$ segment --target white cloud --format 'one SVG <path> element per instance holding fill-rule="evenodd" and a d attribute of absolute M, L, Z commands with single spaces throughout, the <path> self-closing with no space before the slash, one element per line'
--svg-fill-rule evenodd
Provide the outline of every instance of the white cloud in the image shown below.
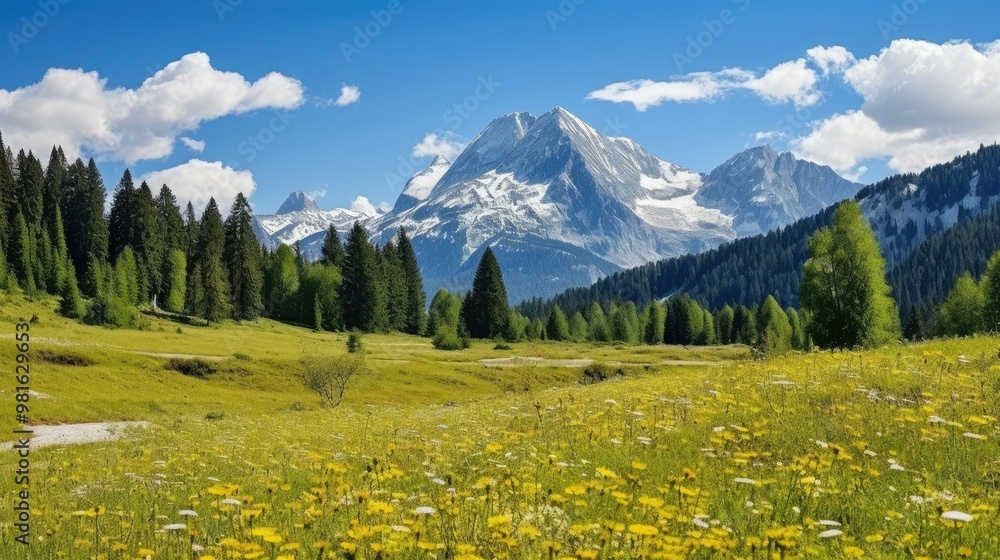
<path fill-rule="evenodd" d="M 793 102 L 796 107 L 812 106 L 820 100 L 815 87 L 818 81 L 815 70 L 806 66 L 806 61 L 802 58 L 777 65 L 759 76 L 754 72 L 740 68 L 725 69 L 717 72 L 701 72 L 691 73 L 670 81 L 638 80 L 614 83 L 588 94 L 587 99 L 633 104 L 638 111 L 642 112 L 666 102 L 712 101 L 729 92 L 742 90 L 754 93 L 770 103 Z"/>
<path fill-rule="evenodd" d="M 206 145 L 207 144 L 203 141 L 196 140 L 186 136 L 180 138 L 181 143 L 185 145 L 189 149 L 199 153 L 203 152 Z"/>
<path fill-rule="evenodd" d="M 45 153 L 55 144 L 61 144 L 69 157 L 76 157 L 84 152 L 106 159 L 122 160 L 129 164 L 142 160 L 163 158 L 170 155 L 177 138 L 183 133 L 197 129 L 201 123 L 229 115 L 270 108 L 293 109 L 303 102 L 303 85 L 297 80 L 273 72 L 251 83 L 238 73 L 221 71 L 213 68 L 206 53 L 196 52 L 184 56 L 148 78 L 137 89 L 109 88 L 107 79 L 81 69 L 49 69 L 40 82 L 10 91 L 0 88 L 0 121 L 9 144 Z"/>
<path fill-rule="evenodd" d="M 366 215 L 373 216 L 380 214 L 380 210 L 381 208 L 383 213 L 388 206 L 388 202 L 381 202 L 378 207 L 372 204 L 368 198 L 364 196 L 358 196 L 351 204 L 350 209 L 356 212 L 359 212 Z"/>
<path fill-rule="evenodd" d="M 822 46 L 817 46 L 806 51 L 811 60 L 820 68 L 823 76 L 833 73 L 838 74 L 855 64 L 856 60 L 853 54 L 845 48 L 841 46 L 826 47 Z"/>
<path fill-rule="evenodd" d="M 148 173 L 141 178 L 156 192 L 162 184 L 169 185 L 182 207 L 190 201 L 200 215 L 210 198 L 214 197 L 220 208 L 221 213 L 226 216 L 237 194 L 241 192 L 249 198 L 254 191 L 256 186 L 252 173 L 246 170 L 238 171 L 219 162 L 208 162 L 197 159 L 193 159 L 185 163 L 169 169 Z"/>
<path fill-rule="evenodd" d="M 747 81 L 742 86 L 756 93 L 769 102 L 774 104 L 792 101 L 796 107 L 808 107 L 816 104 L 820 98 L 819 92 L 815 88 L 818 79 L 815 71 L 807 67 L 804 59 L 800 59 L 783 63 L 767 71 L 759 78 Z"/>
<path fill-rule="evenodd" d="M 440 155 L 452 161 L 464 150 L 465 144 L 457 140 L 453 134 L 447 133 L 443 136 L 439 136 L 435 133 L 428 133 L 421 141 L 412 148 L 412 157 L 419 158 Z"/>
<path fill-rule="evenodd" d="M 318 189 L 307 193 L 307 196 L 314 201 L 315 201 L 326 196 L 328 192 L 326 188 L 321 188 L 323 189 Z"/>
<path fill-rule="evenodd" d="M 775 130 L 768 131 L 759 131 L 754 134 L 755 141 L 760 141 L 765 140 L 770 141 L 784 138 L 787 135 L 783 132 Z"/>
<path fill-rule="evenodd" d="M 826 164 L 843 173 L 856 174 L 860 164 L 868 159 L 887 159 L 890 167 L 897 172 L 915 172 L 975 149 L 982 143 L 992 143 L 1000 139 L 1000 43 L 975 46 L 967 42 L 935 43 L 908 39 L 894 41 L 876 55 L 858 61 L 843 71 L 844 80 L 864 99 L 860 108 L 837 114 L 817 122 L 809 133 L 790 142 L 790 147 L 801 157 Z"/>
<path fill-rule="evenodd" d="M 356 86 L 344 84 L 341 89 L 341 93 L 335 103 L 336 105 L 341 107 L 350 105 L 360 101 L 361 93 L 360 88 Z"/>

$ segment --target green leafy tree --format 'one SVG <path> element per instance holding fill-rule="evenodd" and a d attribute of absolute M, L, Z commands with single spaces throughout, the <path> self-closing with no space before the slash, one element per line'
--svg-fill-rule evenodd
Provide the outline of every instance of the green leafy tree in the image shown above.
<path fill-rule="evenodd" d="M 698 338 L 699 343 L 703 345 L 712 345 L 716 344 L 716 329 L 714 323 L 714 317 L 711 312 L 706 309 L 703 309 L 703 326 L 702 331 Z"/>
<path fill-rule="evenodd" d="M 267 294 L 266 307 L 270 316 L 288 320 L 294 318 L 295 311 L 299 307 L 297 303 L 300 298 L 300 278 L 296 267 L 294 253 L 288 245 L 280 245 L 270 260 L 266 278 L 266 286 L 265 290 Z"/>
<path fill-rule="evenodd" d="M 874 234 L 856 202 L 849 201 L 840 205 L 835 212 L 832 226 L 818 231 L 809 239 L 810 259 L 805 263 L 803 283 L 800 290 L 803 308 L 811 314 L 810 335 L 815 342 L 822 347 L 848 348 L 881 346 L 899 338 L 900 331 L 898 313 L 890 288 L 885 279 L 885 261 Z"/>
<path fill-rule="evenodd" d="M 315 328 L 317 313 L 320 319 L 316 330 L 336 331 L 343 328 L 341 317 L 341 306 L 338 297 L 339 288 L 342 280 L 339 267 L 332 265 L 317 264 L 307 265 L 305 273 L 300 282 L 301 297 L 306 307 L 313 310 L 313 323 Z"/>
<path fill-rule="evenodd" d="M 114 269 L 114 296 L 120 300 L 123 304 L 130 306 L 137 306 L 140 297 L 138 281 L 138 264 L 134 252 L 130 246 L 126 245 L 115 264 Z"/>
<path fill-rule="evenodd" d="M 478 265 L 471 292 L 468 296 L 468 301 L 464 308 L 463 318 L 472 338 L 490 339 L 502 334 L 506 325 L 509 305 L 507 293 L 501 270 L 491 247 L 487 247 Z"/>
<path fill-rule="evenodd" d="M 571 339 L 569 324 L 565 314 L 557 305 L 552 305 L 546 326 L 546 336 L 547 340 L 564 341 Z"/>
<path fill-rule="evenodd" d="M 343 269 L 340 298 L 343 309 L 343 320 L 345 328 L 349 330 L 356 329 L 366 332 L 385 330 L 388 323 L 388 313 L 386 291 L 381 279 L 378 258 L 375 249 L 369 241 L 366 232 L 356 221 L 347 239 Z"/>
<path fill-rule="evenodd" d="M 252 226 L 252 212 L 248 200 L 240 192 L 236 198 L 224 226 L 224 256 L 228 275 L 232 316 L 238 321 L 252 321 L 259 317 L 263 310 L 262 293 L 262 275 L 260 247 Z"/>
<path fill-rule="evenodd" d="M 791 328 L 791 348 L 798 350 L 803 350 L 805 347 L 805 332 L 798 312 L 793 307 L 788 307 L 785 311 L 785 313 Z"/>
<path fill-rule="evenodd" d="M 431 302 L 427 330 L 427 334 L 432 337 L 439 332 L 443 327 L 449 327 L 457 331 L 460 316 L 461 304 L 459 298 L 444 289 L 440 289 L 435 295 Z"/>
<path fill-rule="evenodd" d="M 654 345 L 663 343 L 666 319 L 666 312 L 663 306 L 658 302 L 653 301 L 649 304 L 644 312 L 647 318 L 643 340 L 647 344 Z"/>
<path fill-rule="evenodd" d="M 985 298 L 983 292 L 973 279 L 969 272 L 965 272 L 957 281 L 945 300 L 940 306 L 936 323 L 938 334 L 942 336 L 970 336 L 983 331 L 983 321 L 985 305 Z"/>

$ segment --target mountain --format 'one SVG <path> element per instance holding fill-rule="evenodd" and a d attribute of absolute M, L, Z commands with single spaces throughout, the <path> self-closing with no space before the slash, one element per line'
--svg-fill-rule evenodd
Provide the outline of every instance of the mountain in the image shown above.
<path fill-rule="evenodd" d="M 1000 198 L 1000 146 L 992 145 L 916 174 L 895 175 L 861 190 L 855 197 L 875 231 L 890 267 L 887 274 L 904 314 L 912 306 L 927 310 L 936 306 L 964 269 L 980 273 L 990 255 L 1000 248 L 1000 217 L 996 208 Z M 530 316 L 544 317 L 555 302 L 568 314 L 585 310 L 594 300 L 606 305 L 617 300 L 629 300 L 641 305 L 679 293 L 687 293 L 714 310 L 726 304 L 757 305 L 768 295 L 774 295 L 782 305 L 797 306 L 803 266 L 808 257 L 808 238 L 820 228 L 830 225 L 835 207 L 831 207 L 770 233 L 733 241 L 704 253 L 662 260 L 617 273 L 586 288 L 570 289 L 547 302 L 537 298 L 519 305 L 521 311 Z"/>
<path fill-rule="evenodd" d="M 458 291 L 468 291 L 479 257 L 491 245 L 502 268 L 512 303 L 532 296 L 551 296 L 570 287 L 588 285 L 605 276 L 655 260 L 701 252 L 737 238 L 781 227 L 855 194 L 863 186 L 842 179 L 829 168 L 802 161 L 766 146 L 742 151 L 707 175 L 658 159 L 629 138 L 605 136 L 560 106 L 540 116 L 522 112 L 496 117 L 452 162 L 440 156 L 408 181 L 391 211 L 379 216 L 359 216 L 346 210 L 320 211 L 295 193 L 275 215 L 257 219 L 270 244 L 300 240 L 307 257 L 317 258 L 326 226 L 334 222 L 342 233 L 356 218 L 362 221 L 377 243 L 384 243 L 403 226 L 411 237 L 430 294 L 442 287 Z"/>
<path fill-rule="evenodd" d="M 438 155 L 428 167 L 415 174 L 405 185 L 392 210 L 397 213 L 405 211 L 426 199 L 434 187 L 441 179 L 451 166 L 451 162 L 447 160 L 444 156 Z"/>
<path fill-rule="evenodd" d="M 440 287 L 466 291 L 479 257 L 487 245 L 491 245 L 502 267 L 512 301 L 537 295 L 551 295 L 569 287 L 588 284 L 609 274 L 653 260 L 703 251 L 740 236 L 783 225 L 857 192 L 862 186 L 842 179 L 831 170 L 776 153 L 769 147 L 737 156 L 707 176 L 655 157 L 631 139 L 605 136 L 560 106 L 540 116 L 516 112 L 494 119 L 448 167 L 440 160 L 414 177 L 416 194 L 404 192 L 393 211 L 368 224 L 381 243 L 403 226 L 410 234 L 430 291 Z M 426 191 L 427 177 L 442 173 L 434 187 Z"/>
<path fill-rule="evenodd" d="M 734 217 L 733 227 L 741 237 L 764 233 L 813 214 L 829 205 L 854 196 L 862 186 L 844 179 L 830 168 L 797 159 L 790 153 L 777 153 L 769 144 L 743 151 L 719 166 L 706 176 L 695 198 L 702 205 L 718 209 Z"/>
<path fill-rule="evenodd" d="M 345 234 L 356 220 L 366 224 L 378 214 L 368 214 L 354 210 L 339 208 L 331 210 L 323 210 L 303 192 L 295 191 L 288 197 L 275 214 L 254 216 L 253 229 L 260 243 L 270 248 L 274 248 L 281 244 L 291 245 L 296 242 L 301 242 L 306 256 L 312 259 L 318 259 L 323 237 L 331 224 L 336 226 L 339 233 Z"/>

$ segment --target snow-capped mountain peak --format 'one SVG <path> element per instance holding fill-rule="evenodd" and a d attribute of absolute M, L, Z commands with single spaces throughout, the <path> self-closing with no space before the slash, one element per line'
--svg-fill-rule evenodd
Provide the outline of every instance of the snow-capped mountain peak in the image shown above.
<path fill-rule="evenodd" d="M 293 191 L 279 208 L 275 214 L 287 214 L 295 212 L 312 211 L 320 211 L 319 206 L 306 193 L 299 191 Z"/>
<path fill-rule="evenodd" d="M 450 161 L 442 155 L 437 155 L 428 167 L 416 173 L 405 185 L 393 208 L 393 212 L 401 212 L 407 210 L 428 197 L 434 188 L 452 165 Z"/>

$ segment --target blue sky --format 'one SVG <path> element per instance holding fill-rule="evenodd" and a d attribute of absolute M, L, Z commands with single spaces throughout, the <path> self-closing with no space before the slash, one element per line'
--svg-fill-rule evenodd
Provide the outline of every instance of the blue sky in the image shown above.
<path fill-rule="evenodd" d="M 867 142 L 892 132 L 881 144 L 901 143 L 925 123 L 899 123 L 890 107 L 924 102 L 918 94 L 896 101 L 886 86 L 836 70 L 826 74 L 806 52 L 816 46 L 841 46 L 859 60 L 878 54 L 896 39 L 919 39 L 936 48 L 952 40 L 967 41 L 980 53 L 930 52 L 991 69 L 995 52 L 981 45 L 1000 39 L 995 24 L 1000 9 L 991 3 L 942 2 L 938 0 L 811 2 L 732 0 L 688 2 L 580 0 L 283 2 L 256 0 L 101 2 L 38 0 L 6 3 L 0 22 L 6 40 L 0 46 L 0 125 L 7 141 L 42 144 L 19 118 L 38 110 L 49 128 L 66 132 L 76 154 L 97 156 L 110 189 L 128 165 L 137 176 L 187 165 L 192 158 L 219 165 L 182 168 L 189 173 L 214 172 L 223 183 L 234 174 L 257 185 L 252 200 L 258 212 L 272 212 L 290 191 L 327 192 L 319 201 L 322 207 L 347 206 L 360 194 L 375 202 L 395 200 L 406 176 L 430 162 L 431 157 L 413 157 L 413 147 L 434 132 L 454 143 L 469 142 L 493 117 L 513 111 L 542 113 L 560 104 L 603 132 L 629 136 L 661 158 L 705 173 L 743 148 L 768 141 L 780 149 L 789 147 L 867 181 L 961 151 L 974 141 L 992 142 L 1000 135 L 1000 125 L 952 125 L 947 114 L 923 149 L 895 147 L 883 154 L 875 145 L 861 149 L 842 130 L 863 106 L 881 128 Z M 13 94 L 40 82 L 50 67 L 97 72 L 107 90 L 134 89 L 167 65 L 199 51 L 206 54 L 214 71 L 238 73 L 250 84 L 275 71 L 285 80 L 265 95 L 249 100 L 246 92 L 219 116 L 161 115 L 167 138 L 136 157 L 121 146 L 143 131 L 131 131 L 113 149 L 71 111 L 53 122 L 46 107 L 13 104 Z M 780 64 L 800 59 L 820 78 L 808 100 L 749 85 Z M 703 71 L 712 91 L 679 102 L 673 93 L 658 97 L 633 80 L 688 86 L 697 80 L 690 73 Z M 345 84 L 359 88 L 360 99 L 345 106 L 335 104 Z M 134 115 L 103 133 L 114 136 L 123 127 L 144 127 L 142 115 Z M 587 95 L 618 82 L 630 82 L 602 101 Z M 655 104 L 642 107 L 624 100 L 623 89 Z M 745 73 L 734 82 L 718 71 L 736 68 Z M 75 91 L 53 87 L 46 95 L 73 97 Z M 181 137 L 205 143 L 201 153 L 187 147 Z M 885 58 L 889 76 L 901 68 Z"/>

